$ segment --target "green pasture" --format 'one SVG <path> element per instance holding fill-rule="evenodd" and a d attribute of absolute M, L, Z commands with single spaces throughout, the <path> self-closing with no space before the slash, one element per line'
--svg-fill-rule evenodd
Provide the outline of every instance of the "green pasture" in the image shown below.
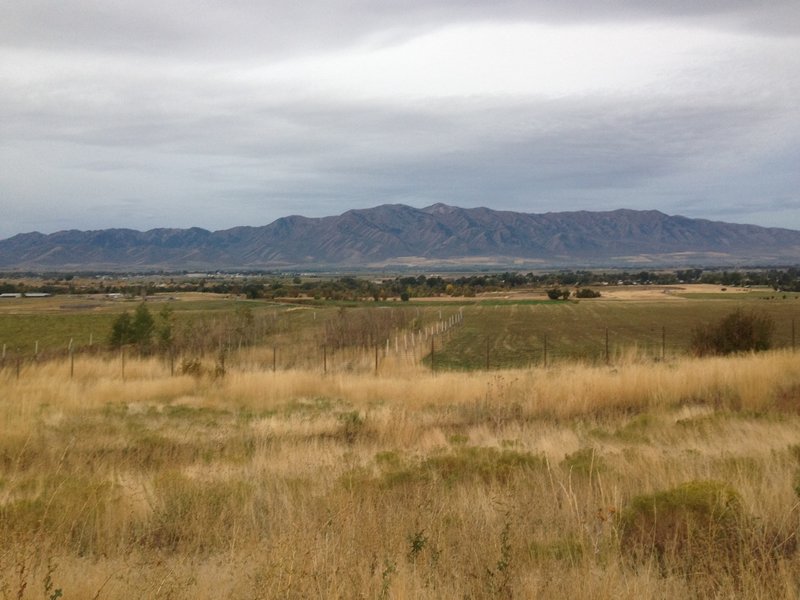
<path fill-rule="evenodd" d="M 684 300 L 622 300 L 590 299 L 563 302 L 523 299 L 471 299 L 464 301 L 392 303 L 330 304 L 301 305 L 229 298 L 197 298 L 148 302 L 148 307 L 155 318 L 166 305 L 171 310 L 173 323 L 211 329 L 214 324 L 247 312 L 256 343 L 307 346 L 309 352 L 317 351 L 326 323 L 348 312 L 364 316 L 363 311 L 397 309 L 409 312 L 408 328 L 423 329 L 462 311 L 464 322 L 436 340 L 434 362 L 436 369 L 463 369 L 523 367 L 568 359 L 602 362 L 634 349 L 656 358 L 685 353 L 689 345 L 692 330 L 700 324 L 716 320 L 738 308 L 751 309 L 771 315 L 775 322 L 774 346 L 791 347 L 794 328 L 800 330 L 800 294 L 769 293 L 761 290 L 747 294 L 687 294 Z M 106 346 L 113 321 L 122 311 L 134 312 L 136 301 L 99 303 L 92 307 L 85 302 L 50 299 L 46 301 L 27 300 L 0 304 L 0 348 L 5 344 L 6 352 L 32 355 L 37 345 L 41 354 L 66 352 L 71 340 L 75 349 Z"/>
<path fill-rule="evenodd" d="M 435 368 L 466 369 L 487 368 L 499 368 L 522 367 L 566 359 L 605 362 L 607 353 L 610 361 L 621 354 L 634 349 L 656 358 L 685 353 L 689 346 L 692 330 L 700 324 L 716 320 L 738 308 L 758 310 L 771 316 L 776 324 L 773 341 L 776 347 L 792 346 L 793 321 L 800 336 L 800 301 L 793 295 L 784 300 L 781 296 L 774 300 L 763 300 L 758 296 L 672 301 L 606 301 L 602 300 L 558 301 L 532 304 L 498 303 L 491 306 L 471 305 L 463 307 L 464 322 L 439 344 L 435 353 Z"/>
<path fill-rule="evenodd" d="M 7 354 L 20 354 L 24 356 L 32 356 L 36 350 L 42 355 L 67 352 L 71 340 L 76 351 L 90 347 L 102 348 L 107 346 L 113 322 L 123 312 L 132 313 L 141 302 L 123 301 L 90 304 L 63 300 L 59 303 L 53 299 L 22 299 L 0 304 L 0 348 L 5 346 Z M 324 312 L 324 309 L 300 308 L 268 302 L 230 299 L 208 299 L 210 300 L 162 301 L 148 302 L 147 306 L 154 318 L 158 319 L 160 311 L 167 306 L 172 313 L 173 324 L 196 323 L 200 325 L 234 315 L 243 310 L 250 311 L 254 323 L 258 323 L 264 330 L 288 332 L 305 330 L 315 322 L 315 312 Z"/>

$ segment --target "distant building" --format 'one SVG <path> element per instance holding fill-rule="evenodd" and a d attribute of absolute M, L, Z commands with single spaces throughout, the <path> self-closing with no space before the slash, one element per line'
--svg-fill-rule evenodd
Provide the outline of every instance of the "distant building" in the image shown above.
<path fill-rule="evenodd" d="M 20 298 L 22 297 L 22 293 L 0 293 L 0 298 Z"/>

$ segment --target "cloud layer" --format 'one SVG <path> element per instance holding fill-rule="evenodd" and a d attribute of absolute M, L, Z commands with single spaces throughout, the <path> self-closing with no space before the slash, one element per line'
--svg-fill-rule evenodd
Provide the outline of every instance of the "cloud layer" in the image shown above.
<path fill-rule="evenodd" d="M 553 2 L 310 2 L 298 4 L 263 2 L 42 2 L 13 0 L 0 21 L 0 175 L 0 238 L 24 231 L 118 227 L 198 226 L 214 229 L 269 222 L 286 214 L 322 215 L 395 201 L 422 207 L 435 202 L 534 212 L 631 207 L 716 219 L 800 228 L 800 110 L 800 4 L 775 1 L 765 8 L 746 1 L 686 2 L 577 2 L 566 9 Z"/>

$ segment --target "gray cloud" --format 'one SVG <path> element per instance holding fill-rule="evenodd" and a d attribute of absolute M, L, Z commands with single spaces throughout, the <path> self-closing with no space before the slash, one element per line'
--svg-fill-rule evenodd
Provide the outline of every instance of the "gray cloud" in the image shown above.
<path fill-rule="evenodd" d="M 66 228 L 200 226 L 216 229 L 245 224 L 263 224 L 290 212 L 318 216 L 392 201 L 422 206 L 433 202 L 532 211 L 633 207 L 799 228 L 800 118 L 795 107 L 800 88 L 800 4 L 779 0 L 762 7 L 744 0 L 698 2 L 582 1 L 576 3 L 530 2 L 345 2 L 316 0 L 306 3 L 208 2 L 199 11 L 195 2 L 73 2 L 58 5 L 33 0 L 13 3 L 0 20 L 0 211 L 0 238 L 33 229 L 49 231 Z M 574 24 L 671 23 L 742 35 L 749 45 L 711 62 L 701 56 L 677 75 L 666 75 L 646 87 L 614 93 L 442 96 L 398 98 L 336 95 L 323 88 L 265 77 L 258 69 L 300 55 L 308 56 L 361 43 L 388 44 L 448 25 L 481 22 Z"/>

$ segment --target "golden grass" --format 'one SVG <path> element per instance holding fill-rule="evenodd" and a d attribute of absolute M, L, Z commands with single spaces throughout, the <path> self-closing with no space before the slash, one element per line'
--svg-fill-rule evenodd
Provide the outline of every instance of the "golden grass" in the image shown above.
<path fill-rule="evenodd" d="M 202 376 L 172 375 L 162 360 L 127 359 L 123 381 L 120 359 L 78 358 L 72 379 L 66 362 L 27 365 L 17 380 L 14 370 L 0 373 L 0 598 L 52 597 L 57 590 L 75 598 L 400 598 L 569 597 L 584 598 L 702 597 L 791 598 L 800 592 L 800 562 L 794 550 L 800 488 L 800 355 L 776 352 L 730 358 L 652 362 L 632 356 L 612 368 L 565 363 L 549 369 L 434 374 L 409 362 L 383 363 L 378 372 L 264 369 L 252 355 L 229 357 L 224 377 L 213 377 L 214 363 L 209 358 Z M 656 563 L 631 564 L 619 543 L 617 517 L 634 497 L 705 479 L 723 481 L 740 494 L 747 519 L 741 534 L 764 541 L 765 551 L 733 556 L 737 569 L 684 573 Z M 732 564 L 721 548 L 719 564 Z"/>

